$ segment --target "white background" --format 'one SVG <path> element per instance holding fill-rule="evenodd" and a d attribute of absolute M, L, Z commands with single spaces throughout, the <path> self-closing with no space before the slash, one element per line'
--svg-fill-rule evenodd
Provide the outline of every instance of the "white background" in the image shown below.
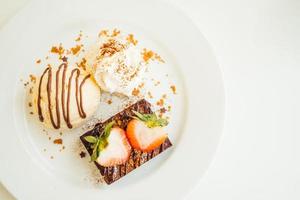
<path fill-rule="evenodd" d="M 300 89 L 300 0 L 229 0 L 225 1 L 217 0 L 170 0 L 179 6 L 194 21 L 210 43 L 217 58 L 224 77 L 224 81 L 226 96 L 226 117 L 223 137 L 214 160 L 206 174 L 192 192 L 188 195 L 187 200 L 196 200 L 200 199 L 211 200 L 249 200 L 277 200 L 281 199 L 296 200 L 300 199 Z M 21 8 L 30 0 L 0 0 L 0 28 Z M 0 184 L 0 199 L 13 199 Z"/>

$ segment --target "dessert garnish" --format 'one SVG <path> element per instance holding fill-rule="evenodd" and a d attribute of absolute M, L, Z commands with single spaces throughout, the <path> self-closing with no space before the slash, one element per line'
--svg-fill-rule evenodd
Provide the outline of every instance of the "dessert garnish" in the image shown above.
<path fill-rule="evenodd" d="M 97 161 L 100 165 L 108 167 L 111 166 L 123 164 L 128 160 L 131 151 L 131 147 L 127 140 L 126 135 L 124 130 L 118 127 L 112 127 L 116 122 L 112 121 L 105 126 L 103 132 L 98 136 L 87 136 L 83 138 L 91 144 L 91 148 L 93 149 L 91 157 L 91 161 Z"/>
<path fill-rule="evenodd" d="M 113 121 L 111 122 L 105 126 L 105 127 L 102 134 L 98 137 L 99 136 L 93 137 L 95 136 L 86 136 L 84 139 L 88 142 L 92 144 L 91 148 L 93 149 L 93 153 L 91 156 L 91 161 L 95 161 L 98 157 L 99 156 L 101 151 L 108 145 L 107 139 L 113 126 L 115 122 Z"/>
<path fill-rule="evenodd" d="M 157 116 L 155 113 L 149 114 L 142 114 L 136 111 L 134 111 L 132 112 L 136 115 L 131 117 L 133 118 L 142 121 L 150 128 L 159 127 L 157 126 L 163 127 L 168 125 L 168 121 L 166 119 L 158 117 Z"/>
<path fill-rule="evenodd" d="M 145 73 L 150 62 L 153 61 L 163 62 L 162 58 L 156 53 L 150 50 L 140 47 L 137 40 L 135 39 L 133 34 L 126 35 L 115 29 L 114 31 L 105 30 L 101 31 L 99 35 L 98 53 L 93 58 L 91 63 L 92 67 L 91 71 L 93 71 L 96 81 L 103 91 L 113 94 L 121 94 L 129 97 L 138 95 L 138 89 L 142 82 L 142 79 L 146 77 Z"/>
<path fill-rule="evenodd" d="M 165 126 L 169 123 L 166 119 L 157 117 L 155 113 L 149 114 L 142 114 L 138 112 L 134 111 L 133 111 L 136 116 L 134 116 L 132 120 L 128 123 L 126 131 L 127 136 L 133 148 L 138 149 L 142 151 L 148 152 L 151 151 L 159 146 L 164 142 L 167 137 L 167 135 L 165 131 L 161 128 Z"/>
<path fill-rule="evenodd" d="M 90 155 L 92 156 L 94 151 L 92 145 L 96 143 L 96 139 L 102 136 L 106 126 L 114 120 L 117 127 L 112 127 L 109 136 L 107 140 L 108 144 L 100 154 L 99 159 L 94 162 L 102 175 L 104 180 L 107 184 L 111 184 L 161 153 L 172 146 L 172 145 L 167 135 L 163 130 L 163 126 L 167 125 L 166 121 L 159 118 L 153 114 L 150 103 L 143 99 L 132 105 L 103 122 L 96 124 L 94 128 L 80 137 L 81 140 Z M 134 139 L 128 142 L 126 138 L 126 135 Z M 126 157 L 124 152 L 130 152 L 128 158 Z M 111 145 L 115 145 L 110 150 L 107 148 Z M 126 148 L 127 145 L 124 145 L 125 142 L 130 146 Z M 150 128 L 146 125 L 146 121 L 149 124 Z M 85 139 L 89 137 L 89 142 Z M 129 147 L 130 147 L 132 151 L 128 151 Z M 147 135 L 143 136 L 144 132 Z M 118 155 L 117 160 L 115 157 Z M 125 130 L 127 130 L 125 136 Z M 122 160 L 122 164 L 116 164 L 121 163 Z M 105 155 L 105 151 L 107 151 Z"/>
<path fill-rule="evenodd" d="M 100 45 L 100 49 L 99 54 L 97 57 L 97 61 L 94 65 L 95 75 L 95 79 L 101 88 L 105 91 L 111 93 L 115 93 L 130 96 L 133 89 L 139 85 L 142 77 L 145 70 L 145 63 L 139 50 L 135 45 L 128 41 L 123 39 L 119 37 L 117 38 L 110 38 L 112 37 L 105 38 L 103 44 Z"/>

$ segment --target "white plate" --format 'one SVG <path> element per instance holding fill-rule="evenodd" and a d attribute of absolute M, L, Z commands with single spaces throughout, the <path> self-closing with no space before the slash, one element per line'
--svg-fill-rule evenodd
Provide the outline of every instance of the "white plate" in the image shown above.
<path fill-rule="evenodd" d="M 223 124 L 224 110 L 224 93 L 221 76 L 215 59 L 207 42 L 191 21 L 176 8 L 162 1 L 131 0 L 123 1 L 78 1 L 33 1 L 9 23 L 0 31 L 0 49 L 1 61 L 0 88 L 2 95 L 0 102 L 1 109 L 0 172 L 0 180 L 17 199 L 100 199 L 152 199 L 156 198 L 181 199 L 203 174 L 208 167 L 218 144 Z M 178 94 L 173 98 L 172 102 L 175 109 L 172 114 L 169 132 L 174 145 L 172 149 L 157 158 L 146 164 L 116 183 L 110 186 L 94 185 L 88 180 L 90 165 L 87 160 L 80 159 L 74 145 L 78 141 L 78 137 L 81 133 L 79 129 L 67 134 L 65 139 L 70 148 L 66 148 L 65 153 L 59 153 L 30 118 L 26 109 L 25 94 L 19 79 L 30 73 L 38 71 L 33 60 L 43 56 L 50 45 L 56 43 L 63 42 L 80 30 L 90 33 L 107 26 L 120 28 L 127 31 L 135 33 L 144 41 L 144 45 L 153 48 L 166 59 L 165 69 L 154 71 L 160 76 L 165 73 L 170 74 L 170 79 L 178 88 Z M 43 152 L 44 146 L 49 149 L 47 153 Z M 49 159 L 50 155 L 54 155 L 55 159 Z"/>

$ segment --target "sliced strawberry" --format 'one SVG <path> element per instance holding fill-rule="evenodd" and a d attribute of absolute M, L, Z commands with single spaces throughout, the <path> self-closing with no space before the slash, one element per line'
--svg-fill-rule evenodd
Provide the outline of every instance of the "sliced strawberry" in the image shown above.
<path fill-rule="evenodd" d="M 128 160 L 131 152 L 131 147 L 126 137 L 125 131 L 120 128 L 116 127 L 111 129 L 110 133 L 107 139 L 108 144 L 101 152 L 98 158 L 97 157 L 97 162 L 101 165 L 105 167 L 113 166 L 123 164 Z"/>
<path fill-rule="evenodd" d="M 136 119 L 132 119 L 127 126 L 126 134 L 133 148 L 141 150 L 145 152 L 149 152 L 158 147 L 164 142 L 167 137 L 167 135 L 163 129 L 162 127 L 157 127 L 149 128 L 144 122 Z"/>

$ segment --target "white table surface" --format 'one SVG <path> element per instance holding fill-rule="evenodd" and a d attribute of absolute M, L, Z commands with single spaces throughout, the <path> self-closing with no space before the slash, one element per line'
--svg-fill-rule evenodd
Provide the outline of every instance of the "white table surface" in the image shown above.
<path fill-rule="evenodd" d="M 223 73 L 226 93 L 226 117 L 223 137 L 214 160 L 206 174 L 192 192 L 188 195 L 187 200 L 196 200 L 200 199 L 211 200 L 261 200 L 276 200 L 283 199 L 296 200 L 300 199 L 300 64 L 300 0 L 294 0 L 170 0 L 183 9 L 198 26 L 212 46 Z M 22 7 L 30 0 L 0 0 L 0 28 Z M 11 196 L 0 184 L 0 199 L 11 200 Z"/>

